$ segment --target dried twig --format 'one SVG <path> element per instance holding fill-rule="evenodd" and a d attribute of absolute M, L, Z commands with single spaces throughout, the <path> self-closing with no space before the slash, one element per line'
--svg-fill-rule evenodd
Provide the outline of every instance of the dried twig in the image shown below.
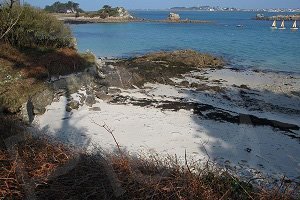
<path fill-rule="evenodd" d="M 101 125 L 93 120 L 93 119 L 90 118 L 92 122 L 93 123 L 99 126 L 99 127 L 103 127 L 108 133 L 110 133 L 113 138 L 116 145 L 121 156 L 123 157 L 123 152 L 121 150 L 120 146 L 115 137 L 113 133 L 113 132 L 105 122 L 103 125 Z"/>
<path fill-rule="evenodd" d="M 187 156 L 186 149 L 185 150 L 185 164 L 190 174 L 192 174 L 192 173 L 189 167 L 187 160 Z"/>

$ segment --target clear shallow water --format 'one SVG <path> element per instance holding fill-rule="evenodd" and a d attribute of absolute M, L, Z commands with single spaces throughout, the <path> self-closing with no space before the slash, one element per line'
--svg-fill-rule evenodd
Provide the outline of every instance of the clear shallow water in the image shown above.
<path fill-rule="evenodd" d="M 97 56 L 118 57 L 124 57 L 133 56 L 150 52 L 162 50 L 189 49 L 193 49 L 225 57 L 233 66 L 243 68 L 253 68 L 276 71 L 295 72 L 300 74 L 300 30 L 296 31 L 289 30 L 293 22 L 286 22 L 287 30 L 270 30 L 271 21 L 258 21 L 250 19 L 256 16 L 256 12 L 179 12 L 182 18 L 206 20 L 214 20 L 213 24 L 180 24 L 158 23 L 135 23 L 113 24 L 94 24 L 72 25 L 71 27 L 78 43 L 78 47 L 80 51 L 92 50 Z M 133 14 L 137 17 L 149 19 L 165 19 L 169 12 L 167 11 L 134 11 Z M 274 15 L 279 13 L 268 13 L 265 15 Z M 236 27 L 236 25 L 243 25 L 243 27 Z"/>

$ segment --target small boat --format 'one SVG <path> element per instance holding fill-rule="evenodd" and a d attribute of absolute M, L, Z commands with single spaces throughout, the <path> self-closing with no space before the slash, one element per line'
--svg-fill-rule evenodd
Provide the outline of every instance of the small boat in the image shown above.
<path fill-rule="evenodd" d="M 272 24 L 271 28 L 273 29 L 277 29 L 276 22 L 276 20 L 274 20 L 274 22 Z"/>
<path fill-rule="evenodd" d="M 297 25 L 296 20 L 295 20 L 291 28 L 291 30 L 298 30 L 298 29 Z"/>
<path fill-rule="evenodd" d="M 283 20 L 279 29 L 283 30 L 286 29 L 284 20 Z"/>

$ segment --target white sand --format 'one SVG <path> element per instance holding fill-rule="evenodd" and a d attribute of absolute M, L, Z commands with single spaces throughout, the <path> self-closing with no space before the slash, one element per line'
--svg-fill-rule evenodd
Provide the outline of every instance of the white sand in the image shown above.
<path fill-rule="evenodd" d="M 113 138 L 105 129 L 93 123 L 106 124 L 112 129 L 115 136 L 121 147 L 132 153 L 154 153 L 176 155 L 183 159 L 185 149 L 190 159 L 196 160 L 200 159 L 204 162 L 208 159 L 216 161 L 219 165 L 225 165 L 243 176 L 270 176 L 274 178 L 279 178 L 284 175 L 299 182 L 300 168 L 300 148 L 299 141 L 291 138 L 267 126 L 240 125 L 201 119 L 194 115 L 192 111 L 181 110 L 177 112 L 171 111 L 163 111 L 154 107 L 141 107 L 130 105 L 112 105 L 101 100 L 92 107 L 99 107 L 102 111 L 92 111 L 85 105 L 69 113 L 65 112 L 66 97 L 61 97 L 60 101 L 51 104 L 44 115 L 36 117 L 35 122 L 40 128 L 47 130 L 49 134 L 53 135 L 65 141 L 81 147 L 90 147 L 94 144 L 98 145 L 105 149 L 111 150 L 116 148 Z M 210 104 L 234 112 L 251 113 L 263 117 L 278 119 L 299 125 L 299 115 L 290 115 L 282 113 L 250 111 L 234 103 L 226 102 L 216 94 L 197 94 L 171 86 L 156 84 L 147 84 L 147 88 L 142 90 L 138 89 L 123 91 L 122 96 L 130 96 L 140 99 L 174 100 L 179 97 Z M 229 87 L 236 79 L 229 78 L 219 71 L 207 74 L 211 79 L 222 78 Z M 243 84 L 258 87 L 258 81 L 253 84 L 252 80 L 243 79 Z M 292 107 L 298 106 L 297 101 L 289 99 L 294 105 L 287 104 Z M 278 104 L 286 104 L 281 96 Z M 251 151 L 247 152 L 248 147 Z"/>

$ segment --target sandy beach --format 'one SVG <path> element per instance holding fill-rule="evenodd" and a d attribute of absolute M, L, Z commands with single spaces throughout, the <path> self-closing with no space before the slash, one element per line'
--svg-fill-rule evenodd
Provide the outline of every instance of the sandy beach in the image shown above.
<path fill-rule="evenodd" d="M 35 124 L 49 134 L 79 147 L 91 148 L 95 145 L 110 151 L 116 148 L 116 144 L 110 134 L 101 126 L 105 125 L 111 129 L 122 149 L 132 154 L 153 154 L 177 156 L 183 162 L 186 150 L 189 161 L 204 163 L 208 160 L 227 169 L 238 176 L 246 178 L 262 178 L 262 180 L 278 180 L 284 176 L 299 183 L 300 163 L 299 154 L 300 150 L 299 139 L 300 99 L 299 95 L 300 81 L 299 76 L 286 74 L 258 72 L 249 70 L 239 71 L 225 68 L 223 69 L 209 69 L 184 74 L 182 78 L 173 78 L 174 85 L 154 83 L 147 83 L 142 87 L 135 86 L 129 89 L 124 89 L 112 87 L 108 98 L 104 100 L 96 98 L 96 102 L 92 107 L 82 104 L 79 109 L 66 112 L 65 107 L 70 98 L 79 101 L 86 93 L 86 88 L 82 88 L 68 99 L 62 95 L 58 101 L 48 106 L 45 115 L 36 117 Z M 183 81 L 187 82 L 195 87 L 184 87 Z"/>

